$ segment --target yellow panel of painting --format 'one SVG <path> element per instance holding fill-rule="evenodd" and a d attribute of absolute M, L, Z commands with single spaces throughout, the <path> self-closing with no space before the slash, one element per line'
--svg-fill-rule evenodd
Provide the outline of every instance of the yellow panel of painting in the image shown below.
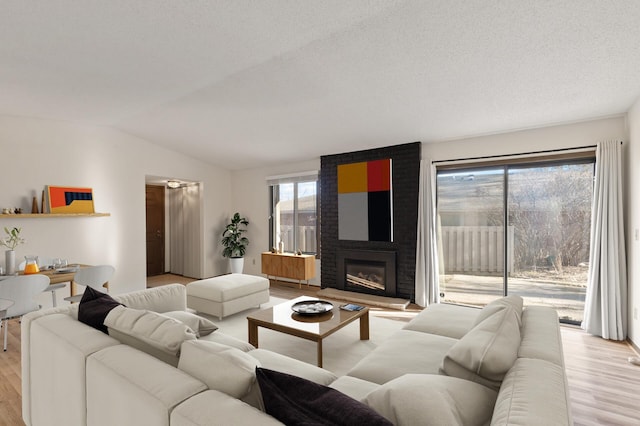
<path fill-rule="evenodd" d="M 338 193 L 341 194 L 359 192 L 367 192 L 367 162 L 361 162 L 359 163 L 355 163 L 340 165 L 338 165 Z"/>
<path fill-rule="evenodd" d="M 51 213 L 94 213 L 94 205 L 92 200 L 73 200 L 70 204 L 66 206 L 56 207 L 51 207 Z"/>

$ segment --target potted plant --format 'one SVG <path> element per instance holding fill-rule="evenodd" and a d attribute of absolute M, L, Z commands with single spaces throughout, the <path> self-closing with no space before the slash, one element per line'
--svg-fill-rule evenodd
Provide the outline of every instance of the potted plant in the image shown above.
<path fill-rule="evenodd" d="M 247 219 L 243 217 L 242 218 L 238 212 L 236 212 L 222 234 L 223 256 L 230 259 L 231 273 L 242 273 L 244 261 L 244 256 L 246 251 L 246 247 L 249 243 L 248 239 L 242 235 L 246 231 L 246 227 L 249 223 Z"/>
<path fill-rule="evenodd" d="M 4 227 L 4 230 L 7 235 L 2 239 L 0 239 L 0 245 L 4 246 L 8 249 L 5 253 L 5 265 L 6 271 L 4 272 L 8 275 L 13 275 L 15 272 L 15 248 L 20 244 L 24 243 L 24 239 L 20 236 L 21 228 L 15 227 L 11 229 Z"/>

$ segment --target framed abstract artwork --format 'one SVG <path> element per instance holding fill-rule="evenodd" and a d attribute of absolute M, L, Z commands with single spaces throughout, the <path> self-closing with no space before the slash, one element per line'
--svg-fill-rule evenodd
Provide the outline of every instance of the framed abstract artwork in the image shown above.
<path fill-rule="evenodd" d="M 392 168 L 392 159 L 387 159 L 338 165 L 338 235 L 340 240 L 377 241 L 393 241 Z"/>
<path fill-rule="evenodd" d="M 56 214 L 91 213 L 95 213 L 92 188 L 65 187 L 59 186 L 45 186 L 45 192 L 46 206 L 48 207 L 49 213 Z"/>

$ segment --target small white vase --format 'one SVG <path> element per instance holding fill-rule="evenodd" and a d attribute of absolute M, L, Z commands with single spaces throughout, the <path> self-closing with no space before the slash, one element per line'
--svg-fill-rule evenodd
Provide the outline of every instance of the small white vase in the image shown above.
<path fill-rule="evenodd" d="M 5 253 L 5 265 L 6 275 L 13 275 L 15 272 L 15 251 L 13 250 L 7 250 Z"/>
<path fill-rule="evenodd" d="M 242 273 L 243 271 L 244 258 L 230 258 L 230 267 L 231 273 Z"/>

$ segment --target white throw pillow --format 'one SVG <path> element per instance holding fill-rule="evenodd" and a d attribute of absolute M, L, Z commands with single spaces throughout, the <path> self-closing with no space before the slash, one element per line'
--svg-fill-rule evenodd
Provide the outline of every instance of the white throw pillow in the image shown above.
<path fill-rule="evenodd" d="M 364 402 L 395 425 L 404 426 L 412 426 L 420 424 L 429 425 L 480 425 L 489 424 L 497 396 L 497 392 L 479 384 L 461 379 L 446 376 L 425 374 L 407 374 L 383 384 L 367 395 Z"/>
<path fill-rule="evenodd" d="M 260 366 L 260 362 L 241 350 L 213 342 L 203 341 L 185 341 L 182 346 L 178 368 L 205 383 L 210 389 L 220 391 L 239 399 L 245 397 L 251 390 L 256 381 L 255 367 Z"/>
<path fill-rule="evenodd" d="M 105 319 L 104 323 L 109 329 L 111 335 L 111 330 L 115 330 L 123 335 L 131 337 L 172 356 L 178 356 L 182 342 L 186 340 L 196 340 L 196 334 L 192 329 L 178 320 L 150 311 L 133 309 L 122 306 L 118 306 L 110 311 Z M 137 346 L 128 341 L 126 343 L 135 347 Z"/>
<path fill-rule="evenodd" d="M 518 325 L 522 327 L 522 317 L 523 301 L 522 297 L 515 295 L 510 295 L 498 299 L 491 302 L 481 309 L 474 323 L 474 327 L 501 309 L 509 308 L 513 308 L 518 320 Z"/>
<path fill-rule="evenodd" d="M 481 322 L 466 334 L 456 343 L 451 347 L 445 356 L 441 369 L 445 374 L 467 380 L 471 380 L 496 389 L 500 386 L 502 380 L 517 358 L 518 350 L 521 340 L 520 330 L 517 314 L 513 308 L 507 307 L 497 311 Z"/>
<path fill-rule="evenodd" d="M 169 312 L 164 312 L 160 314 L 177 320 L 186 325 L 193 330 L 198 338 L 209 335 L 210 334 L 218 329 L 217 325 L 211 321 L 200 316 L 187 311 L 173 311 Z"/>

